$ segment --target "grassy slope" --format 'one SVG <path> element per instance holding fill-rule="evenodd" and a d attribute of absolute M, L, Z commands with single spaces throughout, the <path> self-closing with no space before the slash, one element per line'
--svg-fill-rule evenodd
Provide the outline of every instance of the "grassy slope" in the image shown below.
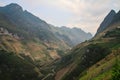
<path fill-rule="evenodd" d="M 64 76 L 63 75 L 61 80 L 77 80 L 85 74 L 86 73 L 84 71 L 88 69 L 90 67 L 95 64 L 102 59 L 106 58 L 104 57 L 106 56 L 112 52 L 112 51 L 117 49 L 120 48 L 120 39 L 119 35 L 120 36 L 119 32 L 120 30 L 118 29 L 117 28 L 118 25 L 119 27 L 120 23 L 116 23 L 118 24 L 115 24 L 110 27 L 103 32 L 99 34 L 94 38 L 91 40 L 85 42 L 77 46 L 72 50 L 70 55 L 74 55 L 72 56 L 71 57 L 71 58 L 66 61 L 69 61 L 67 62 L 72 61 L 71 64 L 73 64 L 73 63 L 77 65 L 73 65 L 71 68 L 68 64 L 67 67 L 68 68 L 69 68 L 68 72 L 66 72 Z M 105 64 L 101 66 L 101 68 L 110 64 L 113 61 L 109 61 L 111 62 L 105 63 Z M 96 71 L 99 71 L 99 69 L 96 69 Z M 62 69 L 66 68 L 66 66 L 63 68 Z M 84 79 L 82 80 L 86 80 L 88 79 Z M 114 33 L 114 34 L 111 33 L 115 32 Z M 93 74 L 95 74 L 94 71 Z M 67 63 L 62 63 L 65 64 Z M 72 70 L 70 69 L 73 68 Z M 83 71 L 84 73 L 82 73 Z M 105 35 L 106 34 L 108 35 Z"/>
<path fill-rule="evenodd" d="M 101 60 L 91 67 L 87 69 L 87 70 L 82 73 L 83 74 L 81 78 L 78 80 L 109 80 L 111 78 L 112 74 L 112 69 L 116 61 L 116 59 L 120 57 L 120 53 L 119 56 L 118 54 L 116 58 L 116 55 L 113 53 L 111 53 L 111 54 L 107 56 L 103 59 Z"/>
<path fill-rule="evenodd" d="M 11 36 L 7 35 L 0 35 L 0 41 L 1 39 L 0 44 L 0 48 L 6 50 L 6 51 L 10 51 L 14 52 L 18 54 L 22 54 L 29 55 L 33 60 L 40 61 L 41 66 L 43 62 L 44 63 L 52 61 L 58 58 L 60 58 L 61 54 L 62 56 L 66 54 L 64 54 L 65 47 L 64 50 L 62 49 L 64 47 L 60 46 L 62 45 L 58 46 L 58 44 L 50 43 L 44 43 L 39 40 L 33 40 L 35 41 L 31 40 L 27 41 L 23 41 L 16 39 Z M 60 47 L 61 47 L 62 47 L 61 49 Z"/>
<path fill-rule="evenodd" d="M 96 64 L 89 68 L 81 74 L 83 74 L 84 75 L 80 76 L 80 79 L 78 80 L 110 80 L 112 78 L 112 74 L 113 66 L 114 66 L 116 62 L 117 61 L 115 60 L 120 58 L 120 37 L 119 39 L 120 34 L 118 33 L 120 33 L 120 29 L 115 28 L 116 26 L 120 26 L 118 25 L 120 24 L 114 25 L 111 29 L 110 27 L 110 31 L 106 30 L 107 32 L 103 37 L 107 39 L 103 41 L 107 41 L 106 43 L 98 44 L 104 47 L 109 47 L 109 48 L 112 52 L 111 54 L 107 56 L 103 59 L 96 63 Z M 109 45 L 108 42 L 108 41 L 110 41 Z M 117 54 L 119 55 L 114 55 Z"/>

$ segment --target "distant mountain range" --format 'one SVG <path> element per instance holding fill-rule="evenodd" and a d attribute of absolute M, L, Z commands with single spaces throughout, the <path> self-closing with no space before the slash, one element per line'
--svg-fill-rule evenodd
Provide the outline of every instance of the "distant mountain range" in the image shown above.
<path fill-rule="evenodd" d="M 92 39 L 92 37 L 91 33 L 87 33 L 82 30 L 79 28 L 69 28 L 64 26 L 60 27 L 55 27 L 51 25 L 52 26 L 50 26 L 52 31 L 57 37 L 57 38 L 61 39 L 70 46 L 74 46 L 86 40 L 89 40 L 91 37 Z"/>
<path fill-rule="evenodd" d="M 13 4 L 8 5 L 4 7 L 0 7 L 0 13 L 2 18 L 4 14 L 4 20 L 7 19 L 5 20 L 9 21 L 9 26 L 12 25 L 11 27 L 6 26 L 4 25 L 0 25 L 4 27 L 10 31 L 14 33 L 16 33 L 21 37 L 29 39 L 31 38 L 31 35 L 33 40 L 33 37 L 36 37 L 40 39 L 40 40 L 47 41 L 51 41 L 49 42 L 54 41 L 52 42 L 57 41 L 61 42 L 61 40 L 65 42 L 69 45 L 73 46 L 86 40 L 90 39 L 92 36 L 89 32 L 89 34 L 85 32 L 78 28 L 75 28 L 73 29 L 61 27 L 62 28 L 57 28 L 48 24 L 48 23 L 35 16 L 29 12 L 25 10 L 24 12 L 22 8 L 22 7 L 17 4 L 11 3 Z M 70 35 L 73 36 L 71 38 Z M 54 30 L 57 29 L 56 31 Z M 71 33 L 69 34 L 67 33 Z M 72 35 L 70 34 L 72 34 L 74 35 Z"/>
<path fill-rule="evenodd" d="M 39 59 L 38 58 L 38 54 L 39 56 L 39 57 L 47 54 L 47 56 L 49 57 L 48 62 L 52 55 L 52 59 L 54 56 L 54 59 L 59 58 L 60 55 L 62 55 L 64 54 L 59 52 L 62 51 L 64 51 L 71 48 L 79 43 L 80 43 L 91 38 L 93 36 L 89 33 L 87 33 L 82 30 L 78 28 L 74 28 L 72 29 L 65 27 L 61 27 L 59 28 L 52 25 L 37 17 L 26 10 L 24 11 L 21 6 L 17 5 L 19 4 L 12 3 L 8 5 L 3 7 L 0 7 L 0 28 L 4 31 L 8 31 L 6 32 L 10 35 L 15 36 L 20 40 L 17 40 L 18 43 L 27 49 L 30 49 L 33 51 L 29 51 L 27 50 L 27 54 L 28 53 L 33 55 L 31 57 Z M 9 48 L 7 44 L 5 45 L 3 45 L 2 48 L 5 46 L 4 50 L 5 49 L 15 51 L 13 47 L 14 47 L 13 45 L 9 46 Z M 17 52 L 22 53 L 26 53 L 26 51 L 20 46 L 18 46 L 17 51 Z M 34 52 L 33 48 L 31 49 L 31 44 L 36 45 L 40 47 Z M 36 55 L 34 54 L 32 54 L 37 51 Z M 46 50 L 51 50 L 49 51 L 46 52 Z M 42 50 L 42 52 L 40 48 L 41 46 Z M 49 54 L 52 52 L 54 54 Z M 18 49 L 21 48 L 23 49 Z M 32 44 L 30 43 L 32 42 Z M 14 41 L 14 38 L 13 39 Z"/>
<path fill-rule="evenodd" d="M 16 55 L 17 53 L 19 58 L 20 57 L 27 60 L 28 62 L 35 61 L 35 63 L 33 64 L 40 66 L 44 66 L 56 60 L 61 58 L 62 56 L 66 55 L 68 50 L 69 50 L 74 46 L 78 44 L 93 37 L 92 36 L 90 33 L 87 33 L 82 30 L 78 28 L 74 28 L 72 29 L 65 27 L 56 27 L 37 17 L 31 13 L 26 10 L 23 10 L 22 7 L 17 4 L 13 3 L 10 4 L 3 7 L 0 7 L 0 50 L 4 50 L 5 51 L 14 53 Z M 44 70 L 46 69 L 41 69 Z"/>

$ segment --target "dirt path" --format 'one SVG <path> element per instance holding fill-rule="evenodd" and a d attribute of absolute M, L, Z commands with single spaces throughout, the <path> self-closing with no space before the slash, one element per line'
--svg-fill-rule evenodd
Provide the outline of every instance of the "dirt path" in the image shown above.
<path fill-rule="evenodd" d="M 42 80 L 44 80 L 51 76 L 54 76 L 55 74 L 54 68 L 53 70 L 52 68 L 52 73 L 47 74 Z"/>

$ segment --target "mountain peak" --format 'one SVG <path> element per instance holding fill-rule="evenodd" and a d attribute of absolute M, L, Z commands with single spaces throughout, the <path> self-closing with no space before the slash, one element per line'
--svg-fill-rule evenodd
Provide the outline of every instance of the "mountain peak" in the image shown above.
<path fill-rule="evenodd" d="M 115 15 L 117 13 L 113 10 L 111 10 L 108 14 L 107 16 Z"/>
<path fill-rule="evenodd" d="M 108 26 L 112 21 L 114 17 L 116 14 L 117 13 L 113 10 L 112 9 L 104 19 L 102 23 L 101 23 L 99 28 L 98 29 L 96 34 L 100 33 L 101 32 L 108 27 Z"/>
<path fill-rule="evenodd" d="M 10 10 L 16 10 L 23 11 L 22 7 L 19 5 L 15 3 L 12 3 L 4 7 Z"/>
<path fill-rule="evenodd" d="M 112 9 L 109 13 L 110 14 L 111 13 L 115 13 L 116 14 L 115 10 Z"/>
<path fill-rule="evenodd" d="M 16 3 L 12 3 L 8 5 L 5 6 L 8 7 L 20 7 L 18 8 L 22 7 Z"/>

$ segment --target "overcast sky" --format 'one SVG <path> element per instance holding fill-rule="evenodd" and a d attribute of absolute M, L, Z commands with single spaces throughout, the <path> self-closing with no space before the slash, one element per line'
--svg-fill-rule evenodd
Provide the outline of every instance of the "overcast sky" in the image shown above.
<path fill-rule="evenodd" d="M 100 24 L 103 20 L 105 16 L 109 13 L 111 9 L 113 9 L 117 12 L 119 11 L 120 7 L 120 0 L 0 0 L 0 6 L 4 6 L 11 3 L 18 3 L 21 7 L 22 5 L 23 9 L 28 11 L 39 17 L 39 18 L 44 20 L 49 23 L 56 26 L 61 26 L 74 27 L 78 27 L 82 29 L 87 32 L 92 32 L 90 33 L 95 34 L 96 31 Z"/>

